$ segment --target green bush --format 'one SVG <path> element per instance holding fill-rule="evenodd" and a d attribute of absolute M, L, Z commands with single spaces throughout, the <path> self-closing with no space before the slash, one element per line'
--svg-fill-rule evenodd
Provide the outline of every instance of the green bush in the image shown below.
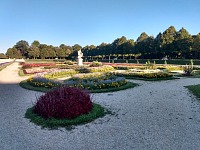
<path fill-rule="evenodd" d="M 102 63 L 97 61 L 93 61 L 91 65 L 90 63 L 90 67 L 97 67 L 102 66 Z"/>

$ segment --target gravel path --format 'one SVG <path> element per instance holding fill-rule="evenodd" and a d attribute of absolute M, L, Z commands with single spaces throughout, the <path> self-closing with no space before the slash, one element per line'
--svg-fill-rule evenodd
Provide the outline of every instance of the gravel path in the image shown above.
<path fill-rule="evenodd" d="M 130 80 L 141 84 L 138 87 L 122 91 L 110 93 L 93 94 L 93 98 L 95 102 L 101 104 L 113 112 L 114 112 L 114 115 L 108 115 L 85 125 L 75 126 L 73 130 L 68 130 L 61 128 L 58 130 L 41 129 L 41 127 L 35 125 L 23 117 L 27 108 L 31 107 L 35 101 L 35 97 L 40 95 L 43 93 L 22 89 L 17 83 L 23 79 L 17 75 L 17 70 L 18 64 L 14 63 L 0 72 L 0 130 L 0 150 L 56 150 L 140 150 L 196 150 L 200 149 L 200 102 L 183 86 L 196 84 L 200 84 L 200 78 L 184 78 L 175 80 L 156 82 L 138 81 Z"/>

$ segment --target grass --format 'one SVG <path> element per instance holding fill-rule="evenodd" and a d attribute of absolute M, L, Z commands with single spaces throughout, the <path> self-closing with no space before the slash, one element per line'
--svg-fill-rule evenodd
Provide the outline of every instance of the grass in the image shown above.
<path fill-rule="evenodd" d="M 20 76 L 30 76 L 35 74 L 24 74 L 24 71 L 21 69 L 19 69 L 18 74 Z"/>
<path fill-rule="evenodd" d="M 128 82 L 126 85 L 116 88 L 102 89 L 92 90 L 89 92 L 94 93 L 102 93 L 111 92 L 123 90 L 130 88 L 132 88 L 136 86 L 137 86 L 139 85 L 131 82 Z M 43 87 L 35 87 L 31 85 L 26 81 L 28 80 L 23 80 L 25 81 L 21 81 L 19 84 L 21 87 L 26 89 L 31 90 L 42 92 L 47 92 L 52 90 L 54 89 L 51 89 Z"/>
<path fill-rule="evenodd" d="M 36 91 L 43 92 L 47 92 L 52 90 L 54 89 L 51 89 L 43 87 L 35 87 L 31 85 L 26 81 L 28 80 L 23 80 L 25 81 L 21 81 L 19 84 L 21 87 L 26 89 Z"/>
<path fill-rule="evenodd" d="M 96 119 L 97 118 L 102 117 L 109 113 L 110 112 L 105 111 L 105 110 L 101 105 L 93 103 L 93 107 L 91 111 L 87 114 L 82 115 L 77 117 L 73 119 L 60 119 L 52 118 L 46 119 L 40 116 L 33 112 L 33 107 L 32 107 L 28 109 L 27 110 L 25 114 L 25 118 L 31 119 L 29 120 L 37 125 L 41 126 L 42 128 L 57 129 L 59 128 L 57 127 L 65 127 L 67 129 L 72 129 L 72 125 L 76 125 L 83 124 L 90 122 Z"/>
<path fill-rule="evenodd" d="M 188 88 L 196 97 L 200 99 L 200 84 L 196 85 L 185 86 L 187 87 L 185 88 Z"/>
<path fill-rule="evenodd" d="M 147 79 L 149 78 L 134 77 L 124 77 L 127 79 L 142 80 L 147 81 L 158 81 L 169 80 L 180 79 L 176 77 L 172 77 L 160 78 L 151 78 Z"/>

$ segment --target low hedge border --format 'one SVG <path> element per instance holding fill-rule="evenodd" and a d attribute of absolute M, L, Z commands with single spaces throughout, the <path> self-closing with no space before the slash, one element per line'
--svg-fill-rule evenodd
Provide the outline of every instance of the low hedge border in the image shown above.
<path fill-rule="evenodd" d="M 129 81 L 126 85 L 116 88 L 103 89 L 93 90 L 89 91 L 92 93 L 102 93 L 111 92 L 123 90 L 130 88 L 132 88 L 136 86 L 138 86 L 138 84 L 130 82 Z M 31 85 L 26 81 L 28 80 L 23 80 L 25 81 L 21 81 L 19 84 L 21 87 L 26 89 L 31 90 L 42 92 L 47 92 L 52 90 L 55 88 L 48 89 L 50 88 L 40 87 L 35 87 Z"/>
<path fill-rule="evenodd" d="M 73 129 L 73 125 L 76 125 L 85 124 L 94 120 L 97 118 L 103 117 L 104 116 L 110 112 L 108 111 L 106 111 L 101 105 L 94 103 L 93 102 L 93 107 L 91 111 L 87 114 L 82 115 L 77 117 L 73 119 L 60 119 L 52 118 L 46 119 L 38 115 L 33 112 L 33 108 L 34 106 L 28 109 L 27 110 L 25 114 L 25 118 L 30 119 L 30 121 L 36 124 L 37 125 L 41 126 L 42 128 L 57 129 L 60 127 L 63 127 L 69 130 L 72 129 Z"/>

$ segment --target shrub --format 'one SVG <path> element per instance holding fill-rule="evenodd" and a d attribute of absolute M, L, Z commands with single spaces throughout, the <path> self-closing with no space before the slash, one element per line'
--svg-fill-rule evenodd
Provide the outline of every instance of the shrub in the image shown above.
<path fill-rule="evenodd" d="M 62 119 L 66 118 L 71 119 L 81 115 L 89 113 L 91 110 L 93 105 L 89 93 L 86 92 L 82 90 L 76 88 L 66 87 L 61 87 L 53 91 L 47 93 L 38 98 L 33 110 L 33 112 L 47 119 L 48 118 L 55 118 Z"/>
<path fill-rule="evenodd" d="M 102 66 L 102 63 L 97 61 L 93 61 L 91 65 L 90 63 L 90 67 L 97 67 Z"/>
<path fill-rule="evenodd" d="M 191 65 L 186 65 L 184 68 L 184 74 L 182 75 L 188 76 L 192 76 L 193 68 L 193 66 Z"/>

